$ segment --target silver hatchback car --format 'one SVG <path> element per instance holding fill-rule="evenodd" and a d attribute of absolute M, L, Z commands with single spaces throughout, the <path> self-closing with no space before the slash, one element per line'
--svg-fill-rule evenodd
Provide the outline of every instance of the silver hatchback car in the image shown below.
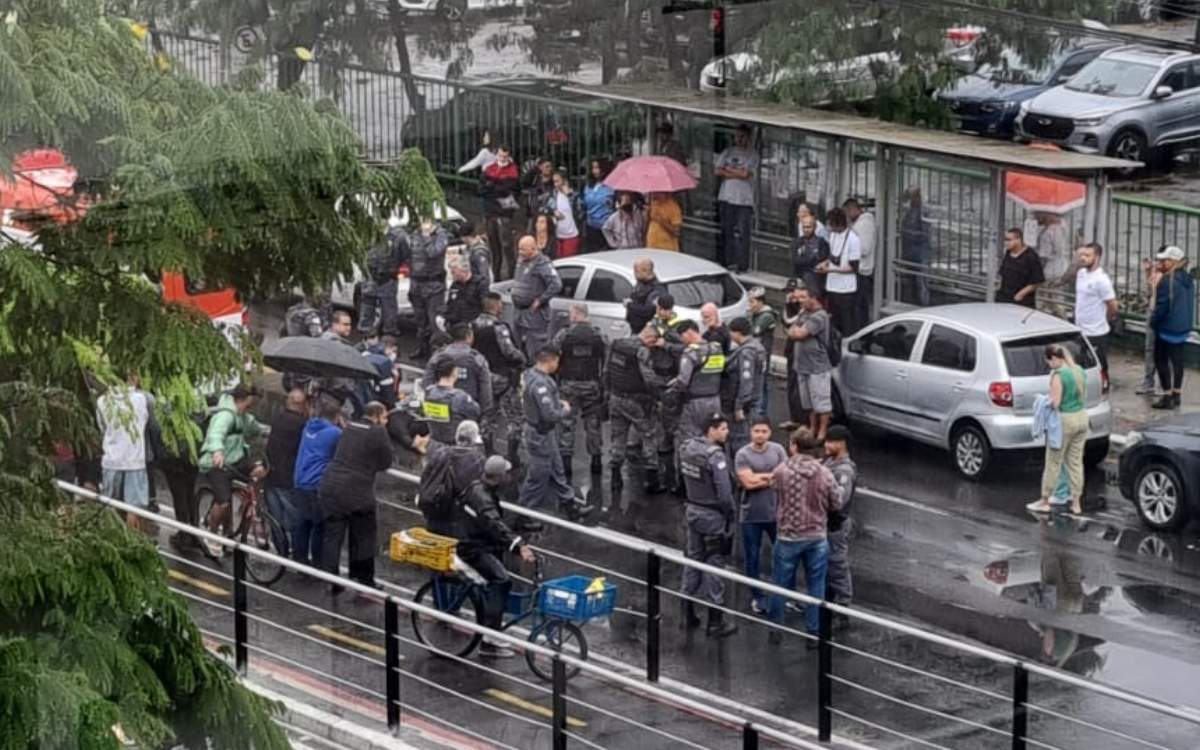
<path fill-rule="evenodd" d="M 851 420 L 868 423 L 923 443 L 949 449 L 959 473 L 972 481 L 985 475 L 996 451 L 1039 448 L 1043 443 L 1032 438 L 1034 397 L 1049 392 L 1048 368 L 1042 356 L 1046 344 L 1060 344 L 1068 348 L 1086 373 L 1089 433 L 1085 459 L 1088 466 L 1100 463 L 1108 452 L 1112 413 L 1095 353 L 1078 328 L 1057 318 L 1016 305 L 979 303 L 932 307 L 894 315 L 875 323 L 843 341 L 843 357 L 835 373 L 835 408 Z"/>

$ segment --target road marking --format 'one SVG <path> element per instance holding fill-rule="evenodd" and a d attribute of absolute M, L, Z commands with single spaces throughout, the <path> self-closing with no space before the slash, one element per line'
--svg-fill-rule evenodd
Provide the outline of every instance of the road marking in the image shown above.
<path fill-rule="evenodd" d="M 384 647 L 348 635 L 329 627 L 312 623 L 307 629 L 330 640 L 345 644 L 365 652 L 382 656 L 387 655 Z M 401 654 L 399 659 L 403 660 L 405 656 Z"/>
<path fill-rule="evenodd" d="M 553 712 L 548 708 L 536 703 L 531 702 L 512 694 L 496 688 L 489 688 L 484 690 L 484 694 L 497 700 L 546 718 L 553 718 Z M 566 721 L 568 725 L 577 728 L 583 728 L 587 726 L 586 722 L 576 718 L 568 716 Z"/>
<path fill-rule="evenodd" d="M 174 569 L 168 569 L 168 577 L 175 580 L 185 583 L 200 590 L 215 596 L 227 597 L 231 594 L 228 590 L 207 582 L 190 576 Z"/>

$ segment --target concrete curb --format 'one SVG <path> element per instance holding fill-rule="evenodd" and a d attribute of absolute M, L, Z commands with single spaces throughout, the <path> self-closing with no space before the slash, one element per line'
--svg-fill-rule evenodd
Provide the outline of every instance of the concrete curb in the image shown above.
<path fill-rule="evenodd" d="M 284 704 L 284 713 L 278 720 L 287 726 L 304 732 L 324 741 L 355 750 L 429 750 L 430 744 L 422 748 L 408 743 L 387 733 L 370 729 L 274 691 L 255 679 L 245 679 L 244 684 L 255 693 L 269 700 Z"/>

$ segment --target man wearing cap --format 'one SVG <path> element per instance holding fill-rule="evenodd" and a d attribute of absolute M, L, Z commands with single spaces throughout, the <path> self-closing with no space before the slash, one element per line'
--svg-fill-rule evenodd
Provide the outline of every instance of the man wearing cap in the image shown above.
<path fill-rule="evenodd" d="M 505 522 L 500 504 L 502 487 L 508 480 L 513 465 L 502 456 L 492 455 L 484 461 L 482 477 L 471 483 L 457 508 L 454 537 L 459 540 L 457 552 L 460 558 L 488 581 L 485 592 L 483 613 L 480 624 L 499 631 L 508 594 L 512 586 L 511 578 L 502 560 L 505 553 L 518 552 L 522 560 L 528 563 L 535 562 L 535 555 L 520 536 L 515 533 Z M 501 643 L 485 638 L 480 649 L 481 656 L 496 658 L 511 658 L 515 653 Z"/>
<path fill-rule="evenodd" d="M 1158 268 L 1151 281 L 1155 288 L 1155 305 L 1149 322 L 1155 333 L 1155 360 L 1163 395 L 1151 406 L 1156 409 L 1171 409 L 1180 407 L 1184 366 L 1184 348 L 1193 327 L 1196 302 L 1193 277 L 1186 271 L 1187 259 L 1181 248 L 1167 245 L 1157 254 Z"/>
<path fill-rule="evenodd" d="M 849 536 L 852 530 L 850 511 L 857 479 L 857 467 L 849 453 L 849 445 L 852 438 L 850 430 L 843 425 L 833 425 L 827 431 L 824 446 L 826 456 L 823 463 L 830 471 L 841 489 L 842 507 L 827 513 L 827 541 L 829 550 L 826 577 L 826 597 L 837 604 L 850 605 L 853 595 L 853 587 L 848 555 Z"/>
<path fill-rule="evenodd" d="M 656 277 L 653 261 L 649 258 L 640 258 L 634 261 L 633 269 L 637 282 L 629 298 L 625 302 L 626 320 L 630 327 L 631 335 L 639 335 L 642 329 L 656 314 L 658 298 L 667 294 L 667 287 Z"/>
<path fill-rule="evenodd" d="M 729 433 L 728 421 L 719 413 L 709 412 L 702 425 L 703 437 L 691 437 L 680 448 L 681 468 L 686 488 L 686 540 L 685 555 L 690 559 L 720 568 L 724 568 L 727 557 L 732 551 L 732 536 L 736 508 L 733 496 L 731 475 L 724 445 Z M 706 633 L 709 637 L 724 638 L 737 631 L 736 624 L 723 621 L 724 579 L 691 567 L 684 567 L 681 592 L 686 597 L 703 599 L 710 603 Z M 684 599 L 684 622 L 689 629 L 699 626 L 700 619 L 691 600 Z"/>

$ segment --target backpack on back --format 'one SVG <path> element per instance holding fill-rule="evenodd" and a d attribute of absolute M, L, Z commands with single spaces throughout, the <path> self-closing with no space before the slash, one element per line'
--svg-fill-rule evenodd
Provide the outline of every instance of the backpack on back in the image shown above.
<path fill-rule="evenodd" d="M 450 528 L 453 523 L 459 501 L 474 479 L 481 475 L 484 457 L 471 447 L 448 446 L 437 449 L 430 457 L 421 475 L 418 491 L 417 504 L 425 519 L 429 530 L 441 533 Z"/>

